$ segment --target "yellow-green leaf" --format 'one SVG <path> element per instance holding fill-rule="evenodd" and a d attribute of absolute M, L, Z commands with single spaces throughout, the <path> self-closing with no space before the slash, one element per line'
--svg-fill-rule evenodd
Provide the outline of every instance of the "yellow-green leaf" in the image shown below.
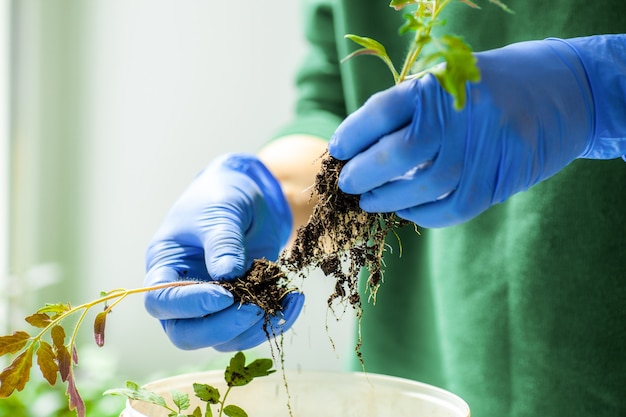
<path fill-rule="evenodd" d="M 141 401 L 157 405 L 169 409 L 164 398 L 157 394 L 143 388 L 133 381 L 126 381 L 126 388 L 112 389 L 105 391 L 103 395 L 108 395 L 123 396 L 129 399 Z"/>
<path fill-rule="evenodd" d="M 187 410 L 190 406 L 190 402 L 188 394 L 182 392 L 178 390 L 171 390 L 170 395 L 171 393 L 172 399 L 172 400 L 180 412 Z"/>
<path fill-rule="evenodd" d="M 37 363 L 39 367 L 44 378 L 48 381 L 50 385 L 55 385 L 57 378 L 58 367 L 55 361 L 56 357 L 50 344 L 44 341 L 40 341 L 40 345 L 36 352 L 37 356 Z"/>
<path fill-rule="evenodd" d="M 254 377 L 260 377 L 269 375 L 275 372 L 275 370 L 271 369 L 273 365 L 272 359 L 256 359 L 246 367 L 249 374 Z"/>
<path fill-rule="evenodd" d="M 26 345 L 30 338 L 29 334 L 23 331 L 15 331 L 12 335 L 0 336 L 0 356 L 11 353 L 15 353 L 22 349 Z"/>
<path fill-rule="evenodd" d="M 235 405 L 227 405 L 224 409 L 224 414 L 230 417 L 248 417 L 248 415 L 242 408 Z"/>
<path fill-rule="evenodd" d="M 245 367 L 245 356 L 243 352 L 239 351 L 231 358 L 229 364 L 226 368 L 225 373 L 225 380 L 229 386 L 242 386 L 247 384 L 253 379 L 248 375 L 246 374 Z"/>
<path fill-rule="evenodd" d="M 354 42 L 363 47 L 354 51 L 341 60 L 342 63 L 354 57 L 362 55 L 372 55 L 381 59 L 387 66 L 392 73 L 395 81 L 398 77 L 398 73 L 383 45 L 374 39 L 351 34 L 348 34 L 344 37 Z"/>
<path fill-rule="evenodd" d="M 396 10 L 400 10 L 409 5 L 422 3 L 425 1 L 423 0 L 391 0 L 389 7 L 391 7 L 395 9 Z"/>
<path fill-rule="evenodd" d="M 11 364 L 0 373 L 0 398 L 5 398 L 11 395 L 14 390 L 21 391 L 29 380 L 32 363 L 33 347 L 32 346 L 16 357 Z"/>
<path fill-rule="evenodd" d="M 351 34 L 347 34 L 345 37 L 363 47 L 364 49 L 358 51 L 367 51 L 363 53 L 366 53 L 372 54 L 380 56 L 388 56 L 385 47 L 379 42 L 371 38 Z"/>
<path fill-rule="evenodd" d="M 461 38 L 453 36 L 443 36 L 439 42 L 446 48 L 438 54 L 444 58 L 446 65 L 435 68 L 432 72 L 444 89 L 454 97 L 454 105 L 455 109 L 460 110 L 465 106 L 466 98 L 466 86 L 467 82 L 478 82 L 480 79 L 480 72 L 476 64 L 476 59 L 470 48 Z"/>
<path fill-rule="evenodd" d="M 216 388 L 207 384 L 194 383 L 193 387 L 195 395 L 201 400 L 210 404 L 216 404 L 219 402 L 220 396 L 219 390 Z"/>
<path fill-rule="evenodd" d="M 49 313 L 53 315 L 53 316 L 57 316 L 70 310 L 72 309 L 71 304 L 67 303 L 56 303 L 54 304 L 47 304 L 43 307 L 38 310 L 37 313 L 42 313 L 46 314 Z"/>

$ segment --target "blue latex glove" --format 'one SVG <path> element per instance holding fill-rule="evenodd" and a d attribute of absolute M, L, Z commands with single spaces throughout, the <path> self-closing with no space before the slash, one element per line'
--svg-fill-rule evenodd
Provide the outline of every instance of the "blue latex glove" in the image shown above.
<path fill-rule="evenodd" d="M 198 175 L 172 208 L 150 244 L 146 256 L 147 274 L 144 285 L 151 286 L 174 281 L 194 279 L 206 281 L 219 280 L 230 280 L 243 275 L 250 267 L 253 260 L 263 258 L 275 260 L 288 238 L 292 227 L 292 219 L 290 209 L 276 180 L 260 161 L 252 155 L 230 154 L 217 159 Z M 230 292 L 217 285 L 201 284 L 154 291 L 145 294 L 145 306 L 147 311 L 161 322 L 172 343 L 182 349 L 193 349 L 211 346 L 218 350 L 227 351 L 248 349 L 265 341 L 264 311 L 256 305 L 235 303 Z M 293 293 L 284 298 L 282 315 L 271 318 L 272 329 L 277 336 L 289 328 L 300 313 L 304 298 L 301 293 Z"/>
<path fill-rule="evenodd" d="M 503 48 L 476 54 L 482 81 L 467 86 L 467 104 L 462 111 L 454 111 L 451 96 L 442 89 L 433 76 L 408 81 L 375 95 L 342 123 L 329 144 L 329 153 L 340 161 L 349 159 L 340 174 L 339 187 L 346 193 L 361 194 L 360 205 L 367 212 L 393 212 L 424 227 L 443 227 L 467 221 L 489 208 L 557 173 L 576 158 L 613 159 L 626 154 L 626 35 L 607 35 L 567 40 L 552 39 L 519 43 Z"/>

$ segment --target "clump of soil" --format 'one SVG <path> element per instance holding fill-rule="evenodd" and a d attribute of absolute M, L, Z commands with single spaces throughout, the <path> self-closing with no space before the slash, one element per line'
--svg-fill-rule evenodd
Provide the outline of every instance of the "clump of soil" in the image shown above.
<path fill-rule="evenodd" d="M 291 291 L 286 284 L 286 276 L 278 264 L 269 261 L 265 259 L 253 260 L 251 268 L 244 277 L 239 278 L 231 282 L 227 281 L 219 283 L 233 293 L 236 302 L 244 303 L 253 303 L 261 307 L 266 312 L 266 318 L 282 310 L 281 300 L 287 293 Z"/>
<path fill-rule="evenodd" d="M 345 194 L 337 186 L 339 174 L 344 163 L 325 154 L 314 185 L 312 198 L 316 199 L 313 213 L 307 224 L 299 228 L 294 244 L 283 252 L 275 263 L 264 259 L 255 261 L 246 275 L 235 282 L 231 290 L 240 301 L 254 303 L 262 307 L 269 316 L 282 310 L 281 299 L 290 291 L 298 290 L 293 285 L 294 276 L 305 278 L 311 268 L 320 268 L 325 275 L 336 279 L 334 290 L 328 300 L 328 304 L 331 309 L 335 302 L 348 303 L 355 308 L 359 317 L 361 312 L 361 297 L 358 284 L 359 272 L 364 268 L 370 273 L 367 282 L 367 295 L 375 300 L 376 293 L 383 279 L 383 262 L 382 257 L 387 245 L 385 239 L 388 233 L 408 222 L 400 219 L 391 213 L 366 213 L 359 208 L 359 196 Z"/>

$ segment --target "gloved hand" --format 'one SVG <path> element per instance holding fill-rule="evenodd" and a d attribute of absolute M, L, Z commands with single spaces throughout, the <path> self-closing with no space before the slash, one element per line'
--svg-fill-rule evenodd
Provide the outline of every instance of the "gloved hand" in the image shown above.
<path fill-rule="evenodd" d="M 228 154 L 215 160 L 199 174 L 174 205 L 149 245 L 146 256 L 147 275 L 145 281 L 146 287 L 181 280 L 230 280 L 243 275 L 250 267 L 254 259 L 263 258 L 275 260 L 289 236 L 292 225 L 290 209 L 276 180 L 260 161 L 252 155 Z M 233 295 L 221 286 L 200 284 L 146 292 L 145 305 L 148 312 L 159 320 L 173 344 L 185 350 L 211 346 L 218 350 L 227 351 L 248 349 L 265 341 L 264 311 L 256 305 L 234 303 Z M 282 315 L 270 318 L 273 331 L 277 336 L 289 328 L 300 313 L 304 298 L 301 293 L 293 293 L 284 298 Z"/>
<path fill-rule="evenodd" d="M 576 158 L 613 159 L 626 153 L 626 35 L 607 35 L 567 40 L 552 39 L 518 43 L 503 48 L 476 54 L 482 81 L 467 86 L 467 105 L 460 111 L 454 111 L 452 97 L 443 90 L 432 75 L 408 81 L 375 95 L 342 123 L 329 143 L 329 154 L 340 160 L 349 160 L 340 174 L 339 187 L 348 194 L 361 194 L 360 205 L 367 212 L 393 212 L 424 227 L 443 227 L 467 221 L 489 208 L 557 173 Z"/>

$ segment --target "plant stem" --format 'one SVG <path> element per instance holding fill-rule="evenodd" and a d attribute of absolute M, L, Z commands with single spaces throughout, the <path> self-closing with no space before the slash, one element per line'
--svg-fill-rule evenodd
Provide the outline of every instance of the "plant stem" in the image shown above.
<path fill-rule="evenodd" d="M 220 403 L 220 409 L 218 417 L 222 417 L 225 406 L 225 403 L 228 396 L 232 388 L 233 387 L 229 385 Z"/>
<path fill-rule="evenodd" d="M 203 282 L 195 281 L 176 281 L 147 287 L 143 287 L 132 289 L 117 289 L 101 297 L 91 301 L 69 309 L 58 315 L 34 337 L 32 339 L 33 342 L 38 341 L 53 327 L 57 325 L 66 318 L 81 310 L 84 310 L 76 324 L 70 340 L 70 347 L 74 344 L 77 332 L 85 317 L 88 311 L 93 307 L 100 304 L 105 303 L 110 300 L 117 300 L 111 305 L 105 308 L 107 312 L 129 295 L 133 294 L 144 293 L 161 289 L 199 284 Z"/>

